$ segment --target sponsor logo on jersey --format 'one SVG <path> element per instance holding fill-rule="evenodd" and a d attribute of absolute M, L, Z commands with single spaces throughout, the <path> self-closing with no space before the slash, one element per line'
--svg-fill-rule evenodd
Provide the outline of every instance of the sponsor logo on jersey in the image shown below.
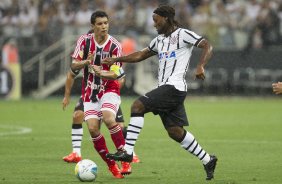
<path fill-rule="evenodd" d="M 159 60 L 167 59 L 176 58 L 176 54 L 175 51 L 170 51 L 172 52 L 166 51 L 168 52 L 163 52 L 159 53 Z"/>

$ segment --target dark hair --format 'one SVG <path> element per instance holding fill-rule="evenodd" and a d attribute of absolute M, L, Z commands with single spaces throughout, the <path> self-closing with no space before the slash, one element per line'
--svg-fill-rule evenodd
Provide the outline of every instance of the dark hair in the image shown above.
<path fill-rule="evenodd" d="M 96 18 L 99 17 L 107 17 L 108 19 L 108 16 L 106 12 L 99 10 L 97 11 L 96 11 L 91 15 L 91 19 L 90 20 L 91 24 L 95 24 Z"/>
<path fill-rule="evenodd" d="M 172 7 L 168 5 L 161 5 L 152 12 L 158 15 L 163 17 L 167 17 L 168 19 L 168 23 L 172 26 L 176 25 L 178 27 L 181 25 L 174 19 L 175 13 L 175 9 Z"/>

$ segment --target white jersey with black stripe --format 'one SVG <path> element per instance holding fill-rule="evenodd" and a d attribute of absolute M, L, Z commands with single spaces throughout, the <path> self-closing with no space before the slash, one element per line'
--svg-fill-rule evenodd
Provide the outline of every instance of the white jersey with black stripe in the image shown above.
<path fill-rule="evenodd" d="M 187 91 L 187 84 L 185 79 L 186 73 L 188 69 L 190 60 L 192 53 L 193 47 L 198 45 L 203 38 L 195 33 L 187 29 L 177 28 L 172 34 L 167 37 L 160 35 L 153 39 L 150 44 L 148 48 L 153 52 L 157 53 L 159 58 L 158 81 L 158 86 L 161 86 L 165 84 L 172 85 L 177 89 L 181 91 Z"/>

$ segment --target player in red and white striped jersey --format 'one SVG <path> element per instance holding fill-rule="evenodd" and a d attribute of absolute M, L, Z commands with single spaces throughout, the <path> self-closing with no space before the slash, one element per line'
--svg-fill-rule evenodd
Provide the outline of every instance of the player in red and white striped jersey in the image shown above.
<path fill-rule="evenodd" d="M 91 23 L 94 33 L 81 35 L 77 42 L 75 49 L 72 55 L 73 61 L 71 67 L 73 71 L 79 70 L 84 68 L 83 73 L 82 93 L 84 104 L 84 114 L 93 143 L 95 148 L 102 158 L 107 164 L 114 177 L 119 178 L 123 178 L 123 174 L 131 174 L 131 166 L 127 163 L 122 163 L 122 170 L 119 169 L 117 164 L 112 160 L 105 158 L 108 151 L 104 137 L 100 132 L 99 127 L 99 122 L 102 118 L 110 132 L 113 141 L 117 149 L 122 149 L 125 143 L 121 127 L 116 123 L 115 119 L 117 111 L 121 102 L 120 97 L 120 87 L 117 79 L 123 77 L 124 73 L 119 62 L 109 66 L 105 64 L 101 65 L 101 60 L 107 57 L 120 57 L 122 49 L 119 42 L 115 38 L 108 34 L 109 23 L 108 22 L 108 15 L 102 11 L 95 11 L 91 17 Z M 84 48 L 89 47 L 88 57 L 84 56 Z"/>

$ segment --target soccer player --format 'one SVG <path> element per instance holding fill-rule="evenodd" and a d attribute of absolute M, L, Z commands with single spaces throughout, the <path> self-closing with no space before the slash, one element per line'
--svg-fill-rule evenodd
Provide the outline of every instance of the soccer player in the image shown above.
<path fill-rule="evenodd" d="M 64 157 L 63 156 L 63 160 L 67 162 L 76 163 L 82 160 L 81 151 L 81 144 L 83 135 L 83 131 L 82 124 L 84 121 L 84 109 L 82 97 L 80 97 L 74 109 L 72 121 L 72 131 L 71 129 L 72 137 L 72 149 L 73 147 L 72 153 Z M 67 77 L 65 85 L 65 92 L 64 97 L 62 102 L 63 108 L 64 111 L 70 101 L 70 96 L 75 77 L 76 77 L 77 73 L 75 73 L 70 70 L 67 74 Z M 123 114 L 121 108 L 119 108 L 116 117 L 116 121 L 120 126 L 122 129 L 124 137 L 126 136 L 126 130 L 128 128 L 124 126 L 124 121 Z M 138 163 L 141 161 L 140 160 L 137 155 L 134 155 L 133 159 L 133 163 Z M 118 80 L 121 88 L 123 86 L 125 82 L 125 78 L 124 77 Z"/>
<path fill-rule="evenodd" d="M 272 84 L 273 90 L 273 92 L 276 94 L 282 94 L 282 82 L 276 82 L 278 83 L 274 83 Z"/>
<path fill-rule="evenodd" d="M 115 120 L 116 114 L 120 104 L 120 87 L 118 82 L 116 79 L 121 78 L 124 74 L 120 62 L 115 63 L 111 66 L 107 65 L 101 65 L 101 59 L 108 57 L 117 57 L 121 55 L 121 47 L 119 42 L 115 38 L 108 34 L 109 23 L 108 16 L 105 11 L 95 11 L 91 17 L 91 25 L 94 33 L 86 34 L 81 35 L 77 42 L 75 49 L 72 55 L 73 60 L 71 67 L 73 71 L 84 68 L 83 77 L 83 92 L 82 92 L 84 104 L 84 118 L 87 123 L 90 134 L 95 148 L 102 158 L 107 164 L 111 173 L 112 173 L 115 178 L 123 178 L 123 174 L 131 174 L 131 168 L 130 164 L 126 162 L 122 162 L 122 167 L 121 171 L 114 160 L 106 158 L 108 151 L 104 137 L 100 132 L 100 121 L 102 117 L 105 124 L 109 130 L 112 139 L 117 150 L 123 149 L 125 142 L 121 128 Z M 88 53 L 89 57 L 85 60 L 83 60 L 84 48 L 89 43 L 89 51 Z M 94 70 L 101 67 L 102 69 L 99 75 L 95 74 Z M 90 39 L 90 43 L 86 42 Z"/>
<path fill-rule="evenodd" d="M 217 157 L 209 154 L 203 149 L 192 134 L 182 127 L 188 125 L 188 121 L 184 106 L 184 102 L 187 92 L 187 84 L 185 78 L 186 72 L 188 71 L 189 63 L 192 52 L 194 46 L 198 47 L 202 49 L 201 57 L 196 69 L 196 78 L 205 80 L 204 68 L 212 54 L 212 47 L 206 39 L 187 29 L 182 29 L 174 18 L 175 14 L 175 10 L 170 6 L 166 5 L 162 5 L 154 10 L 153 19 L 155 27 L 158 33 L 157 37 L 153 39 L 148 47 L 126 56 L 114 58 L 106 58 L 101 63 L 110 64 L 121 61 L 128 63 L 134 63 L 142 61 L 152 56 L 157 55 L 159 60 L 158 81 L 158 87 L 135 100 L 131 108 L 131 116 L 127 131 L 126 142 L 124 149 L 120 150 L 113 154 L 107 154 L 107 158 L 130 162 L 132 159 L 132 153 L 133 149 L 144 123 L 144 113 L 151 112 L 160 116 L 164 126 L 168 133 L 169 137 L 179 143 L 182 148 L 196 156 L 203 164 L 207 175 L 205 180 L 211 180 L 214 176 L 214 172 L 217 161 Z"/>

